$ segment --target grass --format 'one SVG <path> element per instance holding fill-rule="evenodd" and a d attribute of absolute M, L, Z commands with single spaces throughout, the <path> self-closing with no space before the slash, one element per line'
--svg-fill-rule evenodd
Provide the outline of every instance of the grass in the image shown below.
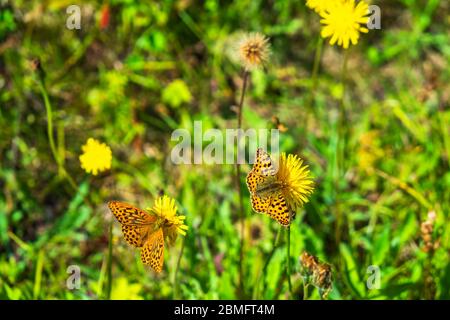
<path fill-rule="evenodd" d="M 450 174 L 449 45 L 446 24 L 447 1 L 401 1 L 381 4 L 382 28 L 362 35 L 358 45 L 351 47 L 346 62 L 345 85 L 340 81 L 345 51 L 318 39 L 321 19 L 301 1 L 286 0 L 267 5 L 248 0 L 231 2 L 174 2 L 110 1 L 110 24 L 103 30 L 97 25 L 102 6 L 93 1 L 83 1 L 82 30 L 67 30 L 64 1 L 17 0 L 0 4 L 0 299 L 235 299 L 241 297 L 268 299 L 321 299 L 318 289 L 304 285 L 300 272 L 299 257 L 304 250 L 333 265 L 333 288 L 328 299 L 450 299 L 450 223 Z M 242 88 L 242 72 L 226 55 L 231 37 L 241 31 L 259 31 L 270 37 L 272 56 L 265 69 L 250 72 L 242 112 L 242 128 L 275 128 L 274 115 L 288 131 L 280 134 L 280 151 L 300 155 L 309 166 L 316 183 L 314 194 L 292 223 L 288 237 L 272 219 L 252 212 L 244 177 L 251 168 L 248 164 L 240 165 L 244 215 L 242 222 L 234 165 L 174 165 L 169 159 L 176 141 L 171 141 L 171 132 L 182 127 L 193 133 L 193 121 L 202 121 L 203 128 L 235 128 L 237 119 L 233 106 L 238 105 Z M 140 263 L 139 251 L 127 245 L 106 204 L 112 199 L 130 202 L 141 208 L 148 208 L 161 192 L 174 198 L 189 227 L 188 234 L 166 250 L 164 270 L 159 276 Z M 81 147 L 90 136 L 107 144 L 113 149 L 113 168 L 97 176 L 87 175 L 80 166 Z M 421 226 L 431 211 L 436 214 L 432 236 L 435 248 L 426 252 Z M 70 264 L 80 266 L 81 286 L 74 290 L 64 289 Z M 368 289 L 369 266 L 379 266 L 382 280 L 378 289 Z M 29 62 L 38 57 L 45 75 L 45 87 L 38 82 Z M 241 259 L 241 225 L 243 229 L 243 259 Z"/>

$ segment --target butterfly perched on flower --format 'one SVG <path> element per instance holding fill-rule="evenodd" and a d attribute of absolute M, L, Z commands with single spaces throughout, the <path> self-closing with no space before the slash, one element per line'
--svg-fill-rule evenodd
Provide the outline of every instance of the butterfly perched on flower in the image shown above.
<path fill-rule="evenodd" d="M 177 210 L 174 199 L 172 199 L 167 196 L 163 196 L 156 199 L 154 206 L 150 209 L 145 211 L 129 204 L 117 201 L 112 201 L 108 203 L 108 207 L 122 226 L 122 230 L 125 240 L 131 245 L 141 249 L 140 256 L 143 263 L 150 266 L 155 272 L 159 273 L 162 271 L 164 259 L 164 241 L 167 239 L 170 245 L 174 242 L 178 234 L 186 235 L 187 226 L 184 223 L 185 216 L 180 216 L 176 214 Z"/>
<path fill-rule="evenodd" d="M 308 201 L 308 196 L 313 192 L 313 183 L 307 166 L 303 166 L 303 161 L 295 155 L 286 156 L 283 152 L 279 159 L 277 168 L 268 153 L 261 148 L 257 148 L 255 160 L 252 170 L 248 173 L 246 181 L 250 194 L 252 207 L 255 212 L 267 214 L 285 227 L 289 226 L 295 215 L 296 209 Z"/>

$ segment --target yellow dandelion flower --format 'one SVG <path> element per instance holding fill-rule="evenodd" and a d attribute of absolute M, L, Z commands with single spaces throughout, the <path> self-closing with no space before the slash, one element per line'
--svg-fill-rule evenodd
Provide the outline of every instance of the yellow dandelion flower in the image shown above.
<path fill-rule="evenodd" d="M 178 234 L 185 235 L 188 228 L 184 223 L 186 217 L 183 215 L 177 215 L 177 207 L 175 204 L 175 200 L 165 195 L 156 199 L 153 208 L 147 210 L 156 216 L 160 222 L 159 224 L 163 229 L 163 235 L 169 239 L 169 243 L 173 243 L 175 241 Z"/>
<path fill-rule="evenodd" d="M 86 144 L 82 146 L 83 154 L 79 156 L 80 163 L 82 168 L 88 173 L 93 173 L 91 174 L 96 175 L 100 172 L 107 170 L 111 168 L 112 157 L 112 153 L 110 147 L 105 144 L 98 141 L 92 138 L 89 138 L 86 143 Z"/>
<path fill-rule="evenodd" d="M 142 288 L 142 284 L 136 283 L 130 284 L 126 277 L 119 277 L 121 278 L 115 279 L 111 294 L 111 300 L 144 300 L 140 294 Z"/>
<path fill-rule="evenodd" d="M 237 48 L 234 50 L 238 55 L 237 59 L 241 65 L 245 68 L 246 71 L 250 71 L 261 67 L 267 62 L 270 54 L 270 48 L 269 39 L 262 34 L 258 33 L 246 33 L 238 40 L 237 44 Z"/>
<path fill-rule="evenodd" d="M 296 155 L 290 154 L 286 157 L 286 153 L 282 153 L 279 160 L 278 169 L 276 176 L 280 184 L 283 195 L 287 202 L 294 211 L 309 201 L 308 196 L 313 192 L 314 186 L 313 188 L 314 183 L 310 175 L 310 172 L 307 165 L 303 165 L 303 160 Z"/>
<path fill-rule="evenodd" d="M 365 27 L 369 20 L 368 16 L 369 12 L 368 4 L 361 0 L 355 7 L 355 0 L 346 0 L 344 1 L 333 1 L 324 11 L 320 12 L 321 18 L 322 16 L 321 22 L 324 26 L 322 28 L 321 35 L 324 39 L 330 37 L 330 44 L 333 45 L 336 43 L 346 49 L 348 48 L 350 43 L 356 45 L 359 39 L 360 32 L 367 33 L 368 29 Z"/>
<path fill-rule="evenodd" d="M 307 6 L 311 9 L 318 13 L 320 13 L 324 11 L 334 2 L 340 0 L 307 0 L 306 3 Z"/>
<path fill-rule="evenodd" d="M 358 157 L 358 167 L 362 170 L 368 173 L 373 173 L 376 162 L 383 158 L 385 154 L 384 150 L 380 146 L 380 132 L 376 130 L 372 130 L 362 134 L 359 139 L 359 147 L 357 151 Z"/>

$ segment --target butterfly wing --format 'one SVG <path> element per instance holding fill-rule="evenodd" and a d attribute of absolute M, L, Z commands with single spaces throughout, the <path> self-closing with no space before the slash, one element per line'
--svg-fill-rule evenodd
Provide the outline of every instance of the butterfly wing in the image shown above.
<path fill-rule="evenodd" d="M 148 238 L 145 244 L 141 250 L 141 258 L 142 262 L 146 265 L 150 265 L 155 272 L 160 273 L 162 270 L 164 258 L 164 241 L 163 232 L 161 228 L 152 233 Z"/>
<path fill-rule="evenodd" d="M 255 161 L 252 169 L 247 176 L 246 180 L 248 189 L 252 193 L 264 188 L 274 181 L 275 170 L 270 157 L 268 153 L 263 150 L 262 148 L 258 148 L 256 154 Z"/>
<path fill-rule="evenodd" d="M 265 213 L 269 215 L 273 219 L 277 221 L 284 226 L 289 226 L 294 216 L 293 212 L 290 209 L 284 197 L 280 191 L 274 194 L 266 197 L 261 197 L 256 194 L 251 194 L 251 202 L 253 210 L 259 213 Z"/>
<path fill-rule="evenodd" d="M 266 176 L 272 176 L 276 173 L 271 159 L 268 153 L 261 148 L 258 148 L 256 154 L 254 169 L 256 174 Z"/>
<path fill-rule="evenodd" d="M 268 197 L 262 198 L 255 193 L 251 195 L 251 204 L 254 211 L 260 213 L 266 213 L 271 200 L 271 197 Z"/>
<path fill-rule="evenodd" d="M 122 230 L 124 237 L 125 240 L 131 245 L 139 248 L 143 246 L 145 242 L 148 237 L 149 229 L 150 231 L 149 226 L 124 225 L 122 225 Z"/>
<path fill-rule="evenodd" d="M 109 208 L 116 218 L 122 225 L 122 230 L 125 240 L 131 245 L 138 247 L 142 247 L 147 239 L 152 224 L 156 221 L 156 217 L 151 216 L 144 211 L 133 206 L 129 204 L 116 201 L 112 201 L 108 203 Z"/>
<path fill-rule="evenodd" d="M 108 203 L 108 206 L 116 218 L 121 224 L 130 225 L 143 225 L 150 224 L 156 221 L 156 217 L 151 216 L 144 211 L 129 204 L 117 201 L 112 201 Z"/>
<path fill-rule="evenodd" d="M 293 219 L 294 215 L 290 209 L 284 197 L 281 192 L 279 192 L 269 197 L 269 203 L 267 207 L 266 213 L 273 219 L 277 221 L 282 225 L 286 227 L 290 225 L 292 219 Z"/>

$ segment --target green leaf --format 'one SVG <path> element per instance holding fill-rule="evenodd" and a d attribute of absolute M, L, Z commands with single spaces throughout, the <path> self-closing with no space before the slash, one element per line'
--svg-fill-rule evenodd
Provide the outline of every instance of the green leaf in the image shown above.
<path fill-rule="evenodd" d="M 184 81 L 180 79 L 177 79 L 172 82 L 166 87 L 163 89 L 162 96 L 162 100 L 166 103 L 175 108 L 176 108 L 185 103 L 189 103 L 192 98 L 191 92 L 190 92 L 188 87 Z"/>
<path fill-rule="evenodd" d="M 384 227 L 383 231 L 375 238 L 374 243 L 372 254 L 372 263 L 375 265 L 380 266 L 383 262 L 385 258 L 389 251 L 390 241 L 389 243 L 390 228 L 390 224 L 386 224 Z"/>
<path fill-rule="evenodd" d="M 360 269 L 351 251 L 350 247 L 346 244 L 342 243 L 340 246 L 340 252 L 344 261 L 345 265 L 345 271 L 344 276 L 348 285 L 351 290 L 356 296 L 361 298 L 363 296 L 364 288 L 363 282 L 360 277 L 359 273 Z"/>

